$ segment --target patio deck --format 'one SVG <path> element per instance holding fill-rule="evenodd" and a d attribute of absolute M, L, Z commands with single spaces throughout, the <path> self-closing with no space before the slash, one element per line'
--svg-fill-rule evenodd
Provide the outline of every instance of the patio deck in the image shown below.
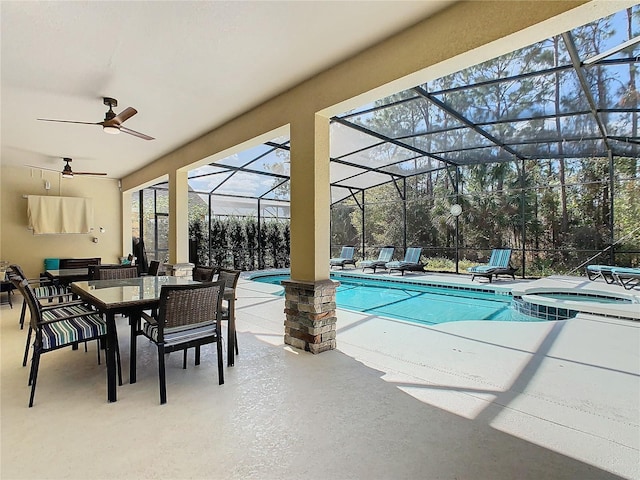
<path fill-rule="evenodd" d="M 459 322 L 427 327 L 339 310 L 336 350 L 315 356 L 283 345 L 284 298 L 269 294 L 280 287 L 239 280 L 237 310 L 240 353 L 234 368 L 227 368 L 223 387 L 215 381 L 215 349 L 203 350 L 202 366 L 181 370 L 181 354 L 168 358 L 168 405 L 158 406 L 156 349 L 140 341 L 137 384 L 121 386 L 117 404 L 105 403 L 105 367 L 96 367 L 95 351 L 62 351 L 43 358 L 35 407 L 28 410 L 27 370 L 20 365 L 26 332 L 18 330 L 19 308 L 1 307 L 2 441 L 1 478 L 246 478 L 433 479 L 575 479 L 640 478 L 640 322 L 583 315 L 568 321 L 531 323 Z M 128 348 L 126 319 L 122 319 L 121 350 L 126 365 Z M 34 458 L 35 443 L 57 447 L 44 449 Z M 92 457 L 91 465 L 78 465 L 78 459 Z M 499 286 L 523 282 L 499 281 Z"/>

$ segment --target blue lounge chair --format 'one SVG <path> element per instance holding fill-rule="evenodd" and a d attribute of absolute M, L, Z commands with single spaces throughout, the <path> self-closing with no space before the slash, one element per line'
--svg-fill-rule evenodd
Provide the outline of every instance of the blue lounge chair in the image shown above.
<path fill-rule="evenodd" d="M 360 266 L 364 273 L 364 269 L 367 268 L 373 269 L 374 274 L 377 268 L 385 268 L 386 263 L 390 262 L 394 252 L 395 248 L 392 246 L 386 246 L 380 250 L 379 256 L 377 260 L 365 260 L 360 263 Z"/>
<path fill-rule="evenodd" d="M 395 261 L 386 263 L 385 266 L 389 271 L 390 274 L 393 271 L 400 271 L 403 276 L 405 271 L 424 271 L 424 265 L 420 261 L 422 247 L 413 247 L 406 250 L 404 261 Z"/>
<path fill-rule="evenodd" d="M 511 266 L 510 261 L 511 253 L 511 249 L 494 249 L 488 263 L 485 265 L 480 265 L 468 268 L 468 270 L 472 275 L 472 282 L 476 276 L 488 278 L 489 282 L 491 282 L 493 276 L 498 277 L 498 275 L 509 275 L 515 280 L 515 273 L 518 268 Z"/>
<path fill-rule="evenodd" d="M 612 275 L 612 270 L 617 267 L 609 265 L 587 265 L 585 268 L 589 280 L 594 281 L 598 279 L 598 278 L 602 278 L 606 283 L 611 284 L 617 282 Z"/>
<path fill-rule="evenodd" d="M 626 290 L 630 290 L 635 287 L 640 285 L 640 268 L 628 268 L 616 267 L 611 270 L 612 278 L 620 285 L 624 287 Z"/>
<path fill-rule="evenodd" d="M 330 259 L 330 268 L 337 266 L 343 268 L 347 265 L 351 264 L 355 267 L 354 253 L 355 247 L 351 246 L 344 246 L 341 252 L 340 257 Z"/>

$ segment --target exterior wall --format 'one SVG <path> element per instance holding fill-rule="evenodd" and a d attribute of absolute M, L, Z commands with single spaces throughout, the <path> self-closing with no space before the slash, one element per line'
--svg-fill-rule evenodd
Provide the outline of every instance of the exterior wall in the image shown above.
<path fill-rule="evenodd" d="M 122 251 L 121 198 L 117 180 L 85 176 L 77 176 L 72 179 L 62 179 L 59 173 L 24 167 L 2 167 L 0 171 L 0 259 L 21 265 L 29 277 L 36 276 L 43 271 L 43 258 L 101 257 L 103 263 L 116 263 L 120 256 L 127 255 L 129 251 Z M 89 234 L 35 235 L 27 227 L 27 202 L 22 195 L 43 195 L 93 198 L 94 210 L 94 231 Z M 45 181 L 49 181 L 51 187 L 48 193 L 44 187 Z M 99 231 L 100 227 L 105 229 L 104 234 Z M 94 237 L 98 237 L 98 243 L 93 242 Z M 131 241 L 129 236 L 129 250 L 131 249 Z"/>

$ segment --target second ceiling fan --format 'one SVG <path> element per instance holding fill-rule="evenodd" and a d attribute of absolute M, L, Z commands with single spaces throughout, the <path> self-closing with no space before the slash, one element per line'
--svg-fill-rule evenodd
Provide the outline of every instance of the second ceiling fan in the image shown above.
<path fill-rule="evenodd" d="M 121 125 L 137 113 L 137 110 L 131 107 L 128 107 L 117 115 L 112 109 L 118 105 L 116 98 L 104 97 L 102 102 L 110 108 L 106 113 L 104 120 L 100 122 L 90 122 L 50 119 L 39 118 L 36 120 L 44 121 L 66 123 L 93 125 L 101 125 L 105 133 L 116 134 L 122 132 L 147 140 L 154 140 L 154 137 L 135 131 Z"/>
<path fill-rule="evenodd" d="M 72 161 L 72 159 L 68 157 L 64 157 L 62 160 L 66 162 L 62 172 L 61 173 L 63 178 L 73 178 L 74 175 L 93 175 L 100 176 L 107 175 L 106 173 L 88 172 L 76 172 L 72 171 L 70 164 Z"/>

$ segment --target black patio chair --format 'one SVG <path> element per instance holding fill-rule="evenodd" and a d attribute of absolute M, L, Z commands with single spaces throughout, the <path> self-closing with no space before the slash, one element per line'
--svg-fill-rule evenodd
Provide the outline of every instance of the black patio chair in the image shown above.
<path fill-rule="evenodd" d="M 163 285 L 161 289 L 157 319 L 143 312 L 145 323 L 141 333 L 157 345 L 158 353 L 158 360 L 160 399 L 160 404 L 165 404 L 167 400 L 166 395 L 165 353 L 197 347 L 195 364 L 200 365 L 199 346 L 216 342 L 218 366 L 218 377 L 220 386 L 224 383 L 224 379 L 220 321 L 221 317 L 221 306 L 224 290 L 224 281 L 184 285 Z M 187 364 L 183 362 L 183 369 Z"/>
<path fill-rule="evenodd" d="M 192 275 L 192 279 L 196 281 L 203 282 L 211 282 L 215 276 L 218 271 L 218 267 L 208 266 L 199 265 L 194 267 Z"/>
<path fill-rule="evenodd" d="M 233 289 L 233 298 L 228 299 L 225 306 L 223 303 L 222 312 L 222 321 L 229 321 L 231 315 L 235 315 L 235 298 L 237 285 L 241 271 L 237 270 L 229 270 L 221 269 L 218 275 L 218 281 L 223 281 L 225 284 L 225 288 L 229 288 Z M 236 355 L 239 353 L 237 335 L 234 328 L 234 346 Z M 230 344 L 228 348 L 233 348 Z"/>
<path fill-rule="evenodd" d="M 21 280 L 20 285 L 21 291 L 25 296 L 31 315 L 31 327 L 35 333 L 34 350 L 29 377 L 29 384 L 31 388 L 29 407 L 33 406 L 40 363 L 40 358 L 43 354 L 85 341 L 106 341 L 107 333 L 107 326 L 101 315 L 83 304 L 73 304 L 42 306 L 38 301 L 32 288 L 27 280 Z M 120 370 L 120 360 L 117 356 L 118 370 Z"/>

